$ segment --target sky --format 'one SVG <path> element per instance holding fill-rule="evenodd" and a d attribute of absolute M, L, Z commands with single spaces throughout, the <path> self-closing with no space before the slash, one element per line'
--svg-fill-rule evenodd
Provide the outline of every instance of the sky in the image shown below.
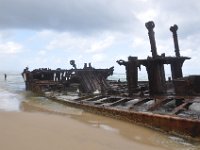
<path fill-rule="evenodd" d="M 128 56 L 137 56 L 140 60 L 152 55 L 148 36 L 148 32 L 144 24 L 149 21 L 154 21 L 155 25 L 154 29 L 158 54 L 165 53 L 166 56 L 175 56 L 172 35 L 169 29 L 174 24 L 178 24 L 178 37 L 181 56 L 188 56 L 192 58 L 184 63 L 183 68 L 184 75 L 193 74 L 198 74 L 200 70 L 200 7 L 200 0 L 59 0 L 0 0 L 0 70 L 6 71 L 8 70 L 21 71 L 28 66 L 30 70 L 38 68 L 48 68 L 55 69 L 57 68 L 68 69 L 72 68 L 69 63 L 70 60 L 75 60 L 77 67 L 82 68 L 85 63 L 91 63 L 94 68 L 109 68 L 115 66 L 115 73 L 124 73 L 126 69 L 115 62 L 120 59 L 127 60 Z M 143 66 L 142 71 L 146 72 Z M 167 70 L 170 66 L 165 66 Z"/>

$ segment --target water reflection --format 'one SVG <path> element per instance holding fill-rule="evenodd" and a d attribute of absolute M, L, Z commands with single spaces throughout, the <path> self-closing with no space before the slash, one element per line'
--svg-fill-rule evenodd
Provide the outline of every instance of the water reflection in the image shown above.
<path fill-rule="evenodd" d="M 174 150 L 196 150 L 200 149 L 200 145 L 198 142 L 190 141 L 189 140 L 167 134 L 161 133 L 163 132 L 156 131 L 153 129 L 148 128 L 134 124 L 133 124 L 126 122 L 102 116 L 100 116 L 84 112 L 82 116 L 75 116 L 73 117 L 84 122 L 92 125 L 96 124 L 100 124 L 93 127 L 101 128 L 100 125 L 105 125 L 109 127 L 110 131 L 116 134 L 119 134 L 129 140 L 138 142 L 142 144 L 150 145 L 167 149 Z"/>
<path fill-rule="evenodd" d="M 20 109 L 23 111 L 40 111 L 44 112 L 57 114 L 64 115 L 82 115 L 83 111 L 84 110 L 78 109 L 64 105 L 58 103 L 50 100 L 44 97 L 38 96 L 33 95 L 35 94 L 30 93 L 29 97 L 26 98 L 20 105 Z"/>

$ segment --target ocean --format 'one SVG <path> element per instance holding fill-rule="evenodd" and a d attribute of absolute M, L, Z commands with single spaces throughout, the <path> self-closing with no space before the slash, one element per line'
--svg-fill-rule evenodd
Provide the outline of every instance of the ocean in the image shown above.
<path fill-rule="evenodd" d="M 123 138 L 130 141 L 136 141 L 142 144 L 152 145 L 166 149 L 173 150 L 200 150 L 200 143 L 175 136 L 167 134 L 134 124 L 132 124 L 118 120 L 102 116 L 100 116 L 83 111 L 83 110 L 59 104 L 39 95 L 33 93 L 25 90 L 24 82 L 22 77 L 20 73 L 12 72 L 7 72 L 7 80 L 4 79 L 4 72 L 0 72 L 0 112 L 24 112 L 53 114 L 58 115 L 69 116 L 74 119 L 79 121 L 92 127 L 100 128 L 109 132 L 119 134 Z M 115 74 L 111 79 L 116 79 L 125 80 L 125 74 Z"/>

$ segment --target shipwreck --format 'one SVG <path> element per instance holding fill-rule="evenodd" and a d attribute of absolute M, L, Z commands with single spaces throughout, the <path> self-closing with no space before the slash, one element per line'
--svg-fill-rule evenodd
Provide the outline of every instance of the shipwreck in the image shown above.
<path fill-rule="evenodd" d="M 74 60 L 69 61 L 73 68 L 68 70 L 59 68 L 55 70 L 44 68 L 31 71 L 27 68 L 25 68 L 22 74 L 25 81 L 26 89 L 35 92 L 43 94 L 52 100 L 75 107 L 81 108 L 87 111 L 120 119 L 141 124 L 150 127 L 174 134 L 191 137 L 200 140 L 200 76 L 196 75 L 183 77 L 182 67 L 184 62 L 190 59 L 190 57 L 181 56 L 179 48 L 177 32 L 179 26 L 175 25 L 169 28 L 172 33 L 175 51 L 175 56 L 165 56 L 165 54 L 159 55 L 157 51 L 154 29 L 155 25 L 153 21 L 149 21 L 145 25 L 148 31 L 152 55 L 147 57 L 147 59 L 140 59 L 136 56 L 129 56 L 127 61 L 123 60 L 118 60 L 117 63 L 125 67 L 127 82 L 108 80 L 108 76 L 113 75 L 114 67 L 106 69 L 96 69 L 92 67 L 91 63 L 85 63 L 83 68 L 77 68 Z M 142 65 L 145 67 L 148 75 L 148 81 L 138 81 L 138 71 Z M 171 77 L 166 81 L 164 65 L 167 64 L 171 66 Z M 66 93 L 72 91 L 78 94 L 78 97 L 73 98 L 65 97 Z"/>

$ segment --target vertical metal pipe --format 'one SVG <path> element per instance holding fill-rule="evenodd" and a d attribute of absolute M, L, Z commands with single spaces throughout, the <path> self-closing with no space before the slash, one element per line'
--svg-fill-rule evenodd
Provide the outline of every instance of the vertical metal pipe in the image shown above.
<path fill-rule="evenodd" d="M 170 30 L 173 34 L 174 45 L 176 57 L 180 57 L 180 53 L 178 41 L 177 30 L 178 30 L 178 26 L 175 24 L 175 25 L 170 27 Z"/>
<path fill-rule="evenodd" d="M 151 47 L 152 56 L 154 59 L 157 55 L 158 57 L 157 52 L 156 43 L 155 38 L 155 34 L 153 30 L 153 29 L 155 26 L 154 22 L 152 21 L 148 21 L 150 22 L 145 23 L 146 28 L 148 29 L 148 33 Z"/>

